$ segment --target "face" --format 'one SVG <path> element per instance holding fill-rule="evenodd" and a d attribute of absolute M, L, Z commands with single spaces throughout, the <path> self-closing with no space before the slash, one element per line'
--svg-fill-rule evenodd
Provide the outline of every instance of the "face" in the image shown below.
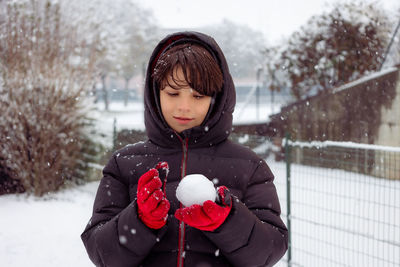
<path fill-rule="evenodd" d="M 164 89 L 160 91 L 160 102 L 163 116 L 170 127 L 177 132 L 180 133 L 185 130 L 193 127 L 201 125 L 207 114 L 211 101 L 211 97 L 209 96 L 202 95 L 185 83 L 185 85 L 178 88 L 180 89 L 174 89 L 167 84 Z M 179 81 L 184 81 L 184 75 L 181 68 L 178 68 L 173 71 L 174 78 Z M 176 87 L 170 77 L 169 83 Z"/>

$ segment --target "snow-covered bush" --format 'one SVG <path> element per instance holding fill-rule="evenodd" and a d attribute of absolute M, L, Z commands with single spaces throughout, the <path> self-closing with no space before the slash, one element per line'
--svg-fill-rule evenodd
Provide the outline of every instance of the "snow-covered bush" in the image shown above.
<path fill-rule="evenodd" d="M 6 8 L 0 23 L 0 115 L 0 165 L 7 175 L 21 184 L 27 191 L 39 196 L 49 191 L 58 190 L 64 183 L 81 177 L 86 165 L 88 147 L 84 147 L 90 139 L 86 125 L 90 124 L 87 116 L 90 105 L 89 95 L 94 83 L 95 69 L 100 42 L 96 31 L 81 32 L 89 26 L 79 28 L 77 22 L 70 19 L 63 5 L 66 1 L 48 1 L 6 1 Z"/>

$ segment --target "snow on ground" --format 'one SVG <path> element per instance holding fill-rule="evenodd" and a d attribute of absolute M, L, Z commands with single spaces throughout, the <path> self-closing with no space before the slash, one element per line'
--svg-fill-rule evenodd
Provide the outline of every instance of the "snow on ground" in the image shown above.
<path fill-rule="evenodd" d="M 82 186 L 73 188 L 56 193 L 49 194 L 42 198 L 33 197 L 25 194 L 17 195 L 6 195 L 0 196 L 0 265 L 6 267 L 23 267 L 27 266 L 36 267 L 47 267 L 93 266 L 88 257 L 79 236 L 90 218 L 96 190 L 98 186 L 98 182 L 93 182 Z"/>
<path fill-rule="evenodd" d="M 292 169 L 292 234 L 294 266 L 389 266 L 400 266 L 400 181 L 391 181 L 339 170 L 302 166 L 293 164 Z M 24 195 L 10 195 L 0 196 L 0 252 L 1 266 L 23 267 L 27 266 L 47 267 L 92 266 L 80 239 L 80 235 L 90 217 L 98 182 L 93 182 L 86 185 L 65 190 L 58 193 L 50 194 L 42 199 Z M 267 160 L 276 178 L 275 180 L 282 207 L 282 219 L 286 222 L 286 207 L 285 164 Z M 277 266 L 288 266 L 284 258 Z"/>
<path fill-rule="evenodd" d="M 233 124 L 254 123 L 265 122 L 269 121 L 269 116 L 275 113 L 280 111 L 281 104 L 277 103 L 272 105 L 268 102 L 264 102 L 259 104 L 258 109 L 256 103 L 247 104 L 242 102 L 238 102 L 235 108 L 233 115 Z"/>
<path fill-rule="evenodd" d="M 125 107 L 123 102 L 114 102 L 110 103 L 109 107 L 109 111 L 104 110 L 104 103 L 101 102 L 96 105 L 97 109 L 93 111 L 90 115 L 91 117 L 97 119 L 95 127 L 97 132 L 104 136 L 102 137 L 98 136 L 96 139 L 104 145 L 110 147 L 112 146 L 113 141 L 114 119 L 117 132 L 118 131 L 124 129 L 128 129 L 145 130 L 144 121 L 144 106 L 143 102 L 131 102 Z"/>

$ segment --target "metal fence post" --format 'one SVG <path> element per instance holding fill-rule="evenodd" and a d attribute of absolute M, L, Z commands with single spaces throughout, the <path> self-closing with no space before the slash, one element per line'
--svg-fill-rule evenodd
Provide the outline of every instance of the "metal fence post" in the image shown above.
<path fill-rule="evenodd" d="M 285 150 L 286 172 L 286 191 L 287 197 L 286 195 L 287 209 L 287 217 L 288 239 L 288 250 L 287 254 L 288 260 L 288 267 L 291 267 L 292 263 L 292 257 L 291 250 L 292 246 L 291 239 L 291 205 L 290 207 L 291 199 L 291 195 L 290 191 L 291 187 L 290 178 L 291 170 L 290 172 L 291 156 L 290 158 L 291 151 L 289 142 L 290 138 L 290 134 L 286 132 L 285 139 Z"/>
<path fill-rule="evenodd" d="M 117 121 L 115 117 L 114 116 L 113 125 L 113 151 L 115 151 L 117 146 L 117 128 L 116 130 L 117 125 Z"/>

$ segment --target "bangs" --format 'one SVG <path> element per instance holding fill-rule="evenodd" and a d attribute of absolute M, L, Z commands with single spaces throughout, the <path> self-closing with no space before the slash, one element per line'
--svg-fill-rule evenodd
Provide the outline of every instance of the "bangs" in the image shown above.
<path fill-rule="evenodd" d="M 197 44 L 184 43 L 173 47 L 160 56 L 153 71 L 152 76 L 159 88 L 162 90 L 168 85 L 175 89 L 179 89 L 184 86 L 190 85 L 189 86 L 203 95 L 212 96 L 212 95 L 221 91 L 223 83 L 223 78 L 221 70 L 213 56 L 203 47 Z M 184 75 L 184 80 L 178 79 L 175 72 L 177 68 L 181 68 Z"/>

